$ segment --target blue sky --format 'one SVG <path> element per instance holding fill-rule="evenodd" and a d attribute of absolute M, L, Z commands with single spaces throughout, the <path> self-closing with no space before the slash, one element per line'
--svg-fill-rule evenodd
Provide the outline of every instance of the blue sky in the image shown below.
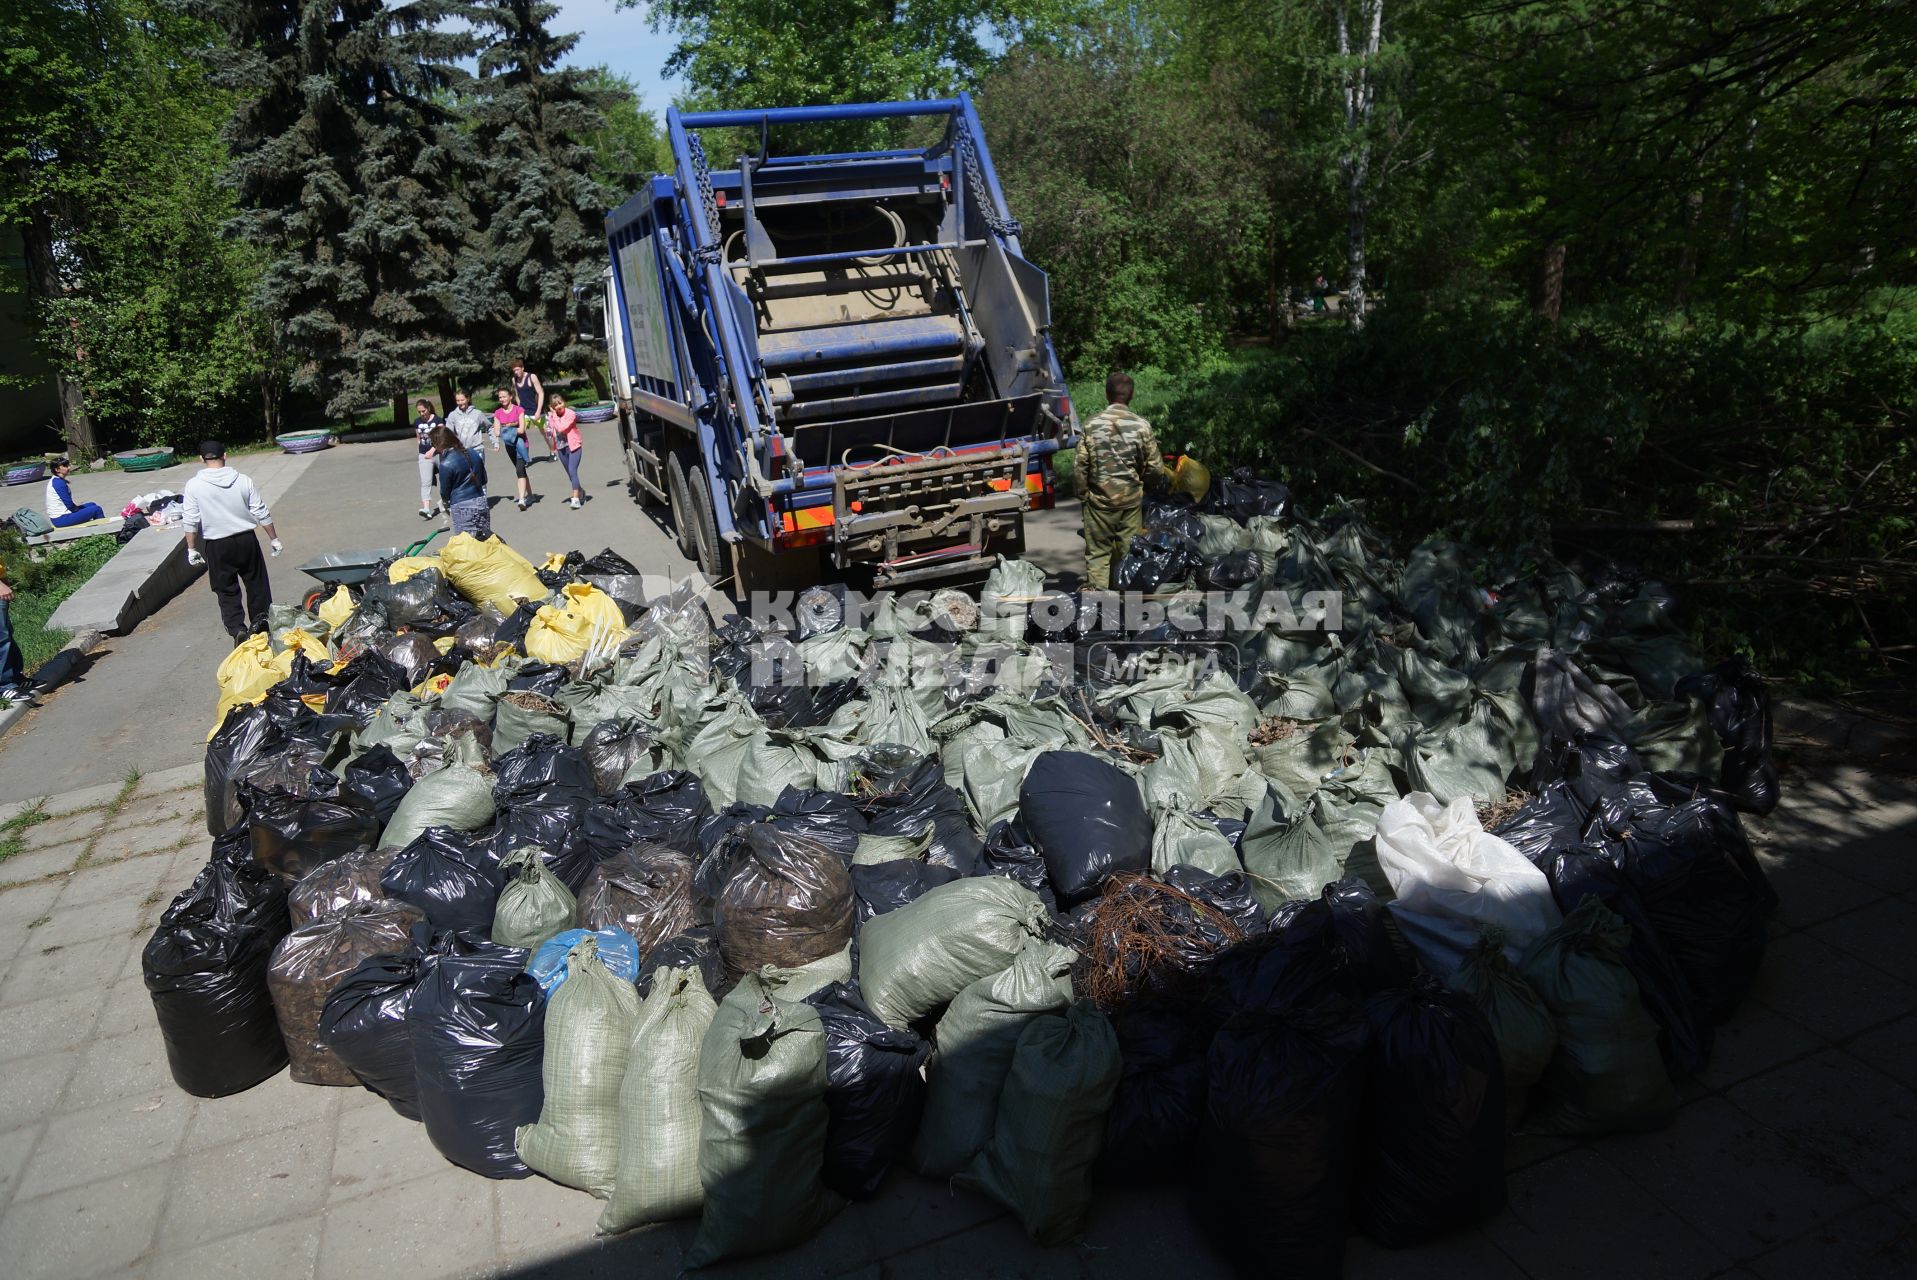
<path fill-rule="evenodd" d="M 549 27 L 556 32 L 578 32 L 582 38 L 570 61 L 585 66 L 602 64 L 634 81 L 643 94 L 645 108 L 660 117 L 681 85 L 676 81 L 667 81 L 660 72 L 674 42 L 670 35 L 652 31 L 644 5 L 615 11 L 615 0 L 554 0 L 560 11 Z"/>

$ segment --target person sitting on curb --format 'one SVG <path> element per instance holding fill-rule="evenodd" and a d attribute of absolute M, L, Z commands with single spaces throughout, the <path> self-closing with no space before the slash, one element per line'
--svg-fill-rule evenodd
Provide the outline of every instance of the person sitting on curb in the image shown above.
<path fill-rule="evenodd" d="M 33 703 L 31 687 L 24 674 L 20 650 L 14 639 L 11 626 L 10 609 L 14 591 L 4 580 L 6 570 L 4 563 L 0 561 L 0 698 L 10 703 Z"/>
<path fill-rule="evenodd" d="M 283 551 L 270 512 L 250 478 L 227 466 L 225 445 L 209 438 L 199 445 L 203 470 L 188 479 L 183 488 L 183 519 L 189 564 L 209 566 L 209 582 L 217 598 L 225 628 L 236 643 L 264 627 L 272 598 L 267 569 L 254 529 L 256 524 L 267 531 L 273 557 Z"/>
<path fill-rule="evenodd" d="M 50 522 L 56 527 L 67 527 L 102 518 L 105 511 L 96 503 L 76 504 L 67 476 L 72 468 L 71 460 L 63 455 L 52 463 L 53 474 L 47 482 L 45 494 L 45 512 Z"/>

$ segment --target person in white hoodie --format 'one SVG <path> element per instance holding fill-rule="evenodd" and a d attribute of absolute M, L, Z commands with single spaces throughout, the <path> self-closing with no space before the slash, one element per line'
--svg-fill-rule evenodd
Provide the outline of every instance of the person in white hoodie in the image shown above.
<path fill-rule="evenodd" d="M 264 627 L 271 598 L 267 570 L 254 529 L 256 525 L 265 528 L 274 557 L 283 550 L 269 511 L 250 478 L 227 466 L 225 445 L 208 439 L 199 445 L 203 469 L 184 484 L 182 508 L 189 563 L 209 567 L 209 581 L 218 600 L 224 626 L 236 642 Z"/>

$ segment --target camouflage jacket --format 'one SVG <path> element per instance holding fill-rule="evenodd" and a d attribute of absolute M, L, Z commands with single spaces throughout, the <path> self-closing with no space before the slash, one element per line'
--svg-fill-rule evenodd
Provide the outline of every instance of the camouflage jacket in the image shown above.
<path fill-rule="evenodd" d="M 1124 405 L 1112 404 L 1083 425 L 1075 459 L 1074 490 L 1078 495 L 1103 507 L 1135 507 L 1142 502 L 1146 477 L 1166 473 L 1151 424 Z"/>

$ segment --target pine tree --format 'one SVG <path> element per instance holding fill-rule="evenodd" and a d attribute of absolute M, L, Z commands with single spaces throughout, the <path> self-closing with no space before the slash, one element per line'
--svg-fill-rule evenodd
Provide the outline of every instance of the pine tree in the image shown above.
<path fill-rule="evenodd" d="M 404 400 L 409 389 L 470 368 L 474 361 L 460 328 L 462 272 L 473 229 L 471 210 L 458 190 L 459 163 L 466 146 L 451 103 L 468 76 L 457 64 L 477 50 L 472 34 L 442 26 L 471 7 L 451 0 L 209 0 L 208 6 L 232 43 L 219 69 L 224 80 L 249 91 L 227 131 L 243 235 L 271 256 L 254 302 L 281 329 L 295 361 L 292 386 L 319 396 L 332 416 L 344 416 L 373 401 L 392 400 L 396 427 L 411 421 Z"/>
<path fill-rule="evenodd" d="M 593 139 L 605 131 L 613 96 L 593 70 L 558 66 L 578 42 L 578 35 L 555 35 L 548 29 L 558 7 L 543 0 L 496 0 L 471 6 L 471 18 L 482 31 L 478 81 L 473 85 L 472 123 L 487 152 L 486 181 L 475 199 L 485 212 L 487 262 L 497 289 L 491 324 L 475 334 L 475 345 L 496 371 L 523 357 L 536 369 L 586 369 L 604 395 L 599 352 L 580 339 L 574 288 L 595 282 L 607 259 L 602 221 L 612 194 L 596 180 Z"/>

